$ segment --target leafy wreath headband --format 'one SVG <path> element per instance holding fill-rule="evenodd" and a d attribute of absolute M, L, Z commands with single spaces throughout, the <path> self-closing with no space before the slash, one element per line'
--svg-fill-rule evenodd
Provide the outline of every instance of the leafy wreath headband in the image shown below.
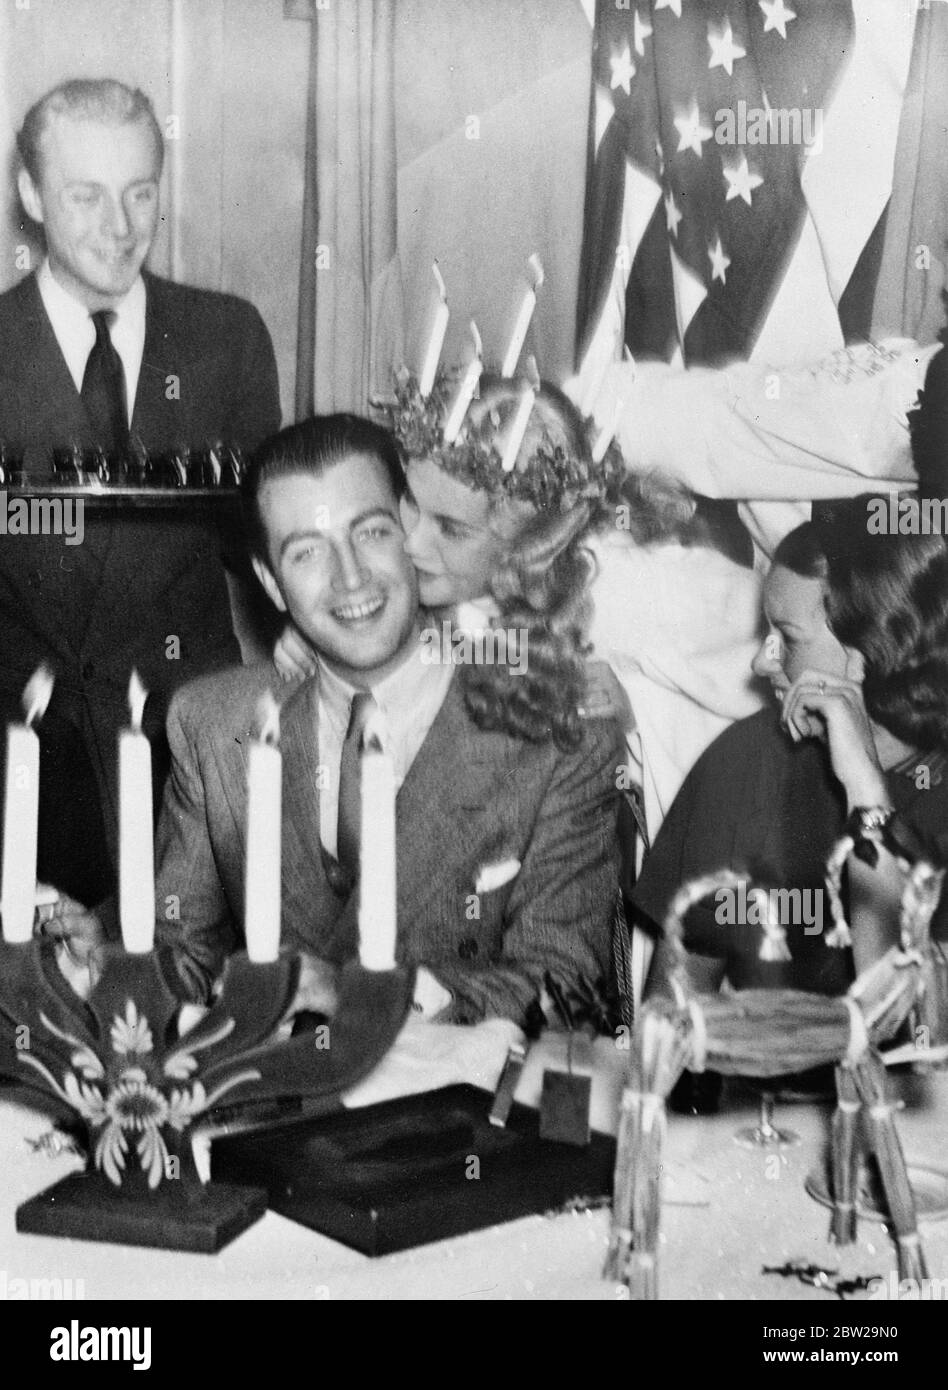
<path fill-rule="evenodd" d="M 476 355 L 463 372 L 450 374 L 438 369 L 449 315 L 444 284 L 436 263 L 432 266 L 440 295 L 421 373 L 417 379 L 404 368 L 395 375 L 395 399 L 377 403 L 384 411 L 406 459 L 426 459 L 466 485 L 497 497 L 528 502 L 541 511 L 568 512 L 582 499 L 601 502 L 616 492 L 624 471 L 622 456 L 613 438 L 618 419 L 618 411 L 612 427 L 597 431 L 591 420 L 583 420 L 588 448 L 581 457 L 564 448 L 547 426 L 541 426 L 538 440 L 528 452 L 521 450 L 541 386 L 534 359 L 528 358 L 526 375 L 510 385 L 517 401 L 490 408 L 476 422 L 467 417 L 470 405 L 477 395 L 484 368 L 480 334 L 471 322 Z M 524 296 L 501 370 L 501 377 L 512 380 L 544 275 L 538 257 L 530 257 L 535 282 Z"/>

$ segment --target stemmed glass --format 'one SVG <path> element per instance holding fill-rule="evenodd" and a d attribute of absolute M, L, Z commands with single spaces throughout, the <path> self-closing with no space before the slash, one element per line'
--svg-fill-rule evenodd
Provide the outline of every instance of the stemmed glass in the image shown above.
<path fill-rule="evenodd" d="M 754 1149 L 788 1147 L 798 1144 L 801 1138 L 795 1131 L 778 1128 L 773 1123 L 775 1100 L 775 1092 L 771 1089 L 764 1088 L 759 1091 L 760 1101 L 760 1111 L 757 1125 L 742 1127 L 734 1133 L 734 1141 L 742 1147 Z"/>

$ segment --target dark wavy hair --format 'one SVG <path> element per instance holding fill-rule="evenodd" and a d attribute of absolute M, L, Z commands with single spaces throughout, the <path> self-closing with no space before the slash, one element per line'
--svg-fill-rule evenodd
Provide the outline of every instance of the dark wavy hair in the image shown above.
<path fill-rule="evenodd" d="M 356 455 L 367 455 L 378 460 L 390 482 L 396 500 L 405 492 L 405 477 L 395 439 L 386 428 L 350 412 L 310 417 L 283 429 L 260 444 L 252 457 L 242 480 L 241 495 L 246 538 L 251 553 L 269 563 L 266 530 L 260 506 L 260 496 L 265 484 L 274 479 L 302 474 L 316 476 Z"/>
<path fill-rule="evenodd" d="M 865 664 L 863 691 L 867 712 L 878 724 L 919 751 L 948 747 L 948 539 L 943 535 L 870 534 L 866 528 L 867 498 L 858 498 L 848 518 L 830 527 L 809 521 L 789 534 L 777 548 L 773 561 L 806 577 L 823 580 L 828 625 L 841 643 L 862 653 Z"/>
<path fill-rule="evenodd" d="M 599 474 L 604 484 L 570 506 L 536 510 L 519 528 L 491 581 L 490 592 L 500 611 L 499 625 L 508 630 L 526 630 L 528 643 L 526 669 L 517 673 L 506 664 L 462 666 L 461 675 L 466 705 L 475 723 L 484 730 L 501 730 L 532 742 L 551 740 L 560 748 L 575 748 L 582 738 L 582 710 L 587 688 L 588 632 L 592 614 L 590 590 L 597 569 L 587 543 L 593 532 L 617 525 L 617 508 L 622 508 L 622 526 L 638 544 L 675 538 L 688 542 L 695 511 L 694 500 L 675 484 L 653 477 L 627 475 L 619 450 L 614 444 Z M 540 386 L 515 466 L 527 470 L 538 453 L 562 449 L 570 459 L 592 469 L 592 450 L 597 431 L 557 387 L 545 382 Z M 485 377 L 468 417 L 475 428 L 488 418 L 496 419 L 499 436 L 521 398 L 523 382 Z M 490 497 L 495 509 L 503 504 L 502 494 Z"/>

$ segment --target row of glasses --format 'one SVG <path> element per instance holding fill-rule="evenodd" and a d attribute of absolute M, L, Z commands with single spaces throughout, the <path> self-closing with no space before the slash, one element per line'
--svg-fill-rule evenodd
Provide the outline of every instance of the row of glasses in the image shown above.
<path fill-rule="evenodd" d="M 132 439 L 126 452 L 111 453 L 98 446 L 88 447 L 77 442 L 51 451 L 49 455 L 49 476 L 42 481 L 65 487 L 130 487 L 164 489 L 213 488 L 231 489 L 240 485 L 246 463 L 240 448 L 219 441 L 198 449 L 183 446 L 163 453 L 149 453 L 138 439 Z M 23 488 L 39 480 L 25 470 L 23 450 L 0 441 L 0 486 Z"/>

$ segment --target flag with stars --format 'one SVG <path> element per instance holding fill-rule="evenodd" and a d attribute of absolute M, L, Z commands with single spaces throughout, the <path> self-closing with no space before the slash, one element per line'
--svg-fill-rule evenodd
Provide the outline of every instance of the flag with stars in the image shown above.
<path fill-rule="evenodd" d="M 694 365 L 756 357 L 777 363 L 815 356 L 868 333 L 891 193 L 902 102 L 910 71 L 916 6 L 897 0 L 598 0 L 594 38 L 590 156 L 578 309 L 577 366 L 592 375 L 626 346 L 633 356 Z"/>

